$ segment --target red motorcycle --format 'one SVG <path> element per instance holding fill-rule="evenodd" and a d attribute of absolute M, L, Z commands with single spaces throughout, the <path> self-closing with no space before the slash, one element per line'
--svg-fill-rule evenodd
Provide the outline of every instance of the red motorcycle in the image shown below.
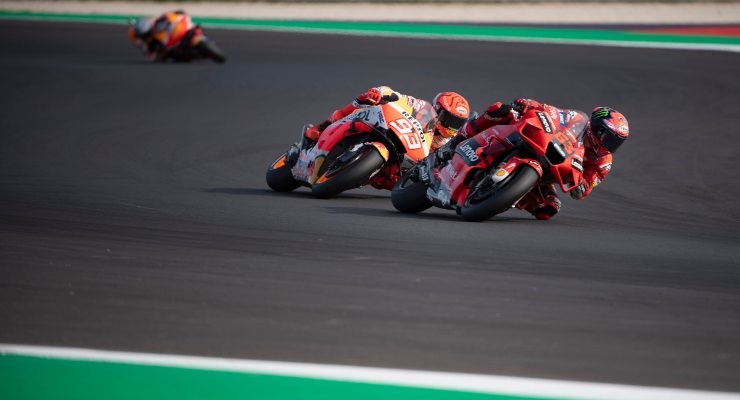
<path fill-rule="evenodd" d="M 270 165 L 266 174 L 266 180 L 269 187 L 278 192 L 291 191 L 301 186 L 310 187 L 313 195 L 319 198 L 330 198 L 344 191 L 371 183 L 374 187 L 390 189 L 402 174 L 429 154 L 432 142 L 430 129 L 434 122 L 434 111 L 428 103 L 420 103 L 419 109 L 415 109 L 404 100 L 394 95 L 384 99 L 384 104 L 358 109 L 327 127 L 316 142 L 310 141 L 302 134 L 299 142 L 293 145 Z"/>
<path fill-rule="evenodd" d="M 466 221 L 483 221 L 512 208 L 523 196 L 542 183 L 558 183 L 563 192 L 568 192 L 576 188 L 581 179 L 584 150 L 582 135 L 589 118 L 585 113 L 548 107 L 545 111 L 526 111 L 514 125 L 500 125 L 492 127 L 458 145 L 452 158 L 447 163 L 439 163 L 435 152 L 397 180 L 392 191 L 392 203 L 397 210 L 406 213 L 418 213 L 432 206 L 454 210 Z"/>

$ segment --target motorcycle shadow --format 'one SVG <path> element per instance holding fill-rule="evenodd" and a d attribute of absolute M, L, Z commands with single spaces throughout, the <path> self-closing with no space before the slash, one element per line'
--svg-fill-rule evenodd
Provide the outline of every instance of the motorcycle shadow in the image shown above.
<path fill-rule="evenodd" d="M 334 199 L 341 200 L 364 199 L 389 199 L 388 196 L 368 194 L 364 193 L 349 193 L 345 192 L 331 199 L 316 199 L 309 190 L 303 190 L 299 189 L 289 192 L 276 192 L 270 189 L 254 188 L 208 188 L 201 191 L 208 193 L 217 193 L 237 195 L 252 195 L 273 197 L 278 196 L 303 198 L 307 198 L 330 202 Z"/>
<path fill-rule="evenodd" d="M 410 220 L 449 221 L 469 224 L 453 212 L 448 212 L 443 210 L 439 212 L 429 211 L 416 214 L 407 214 L 392 210 L 378 208 L 346 206 L 337 205 L 333 200 L 390 200 L 388 195 L 345 192 L 332 199 L 317 199 L 307 190 L 298 190 L 281 193 L 269 189 L 255 188 L 208 188 L 201 191 L 207 193 L 225 194 L 245 196 L 258 196 L 273 197 L 278 196 L 314 199 L 326 203 L 326 208 L 330 213 L 368 216 Z M 506 223 L 539 222 L 534 219 L 525 215 L 520 216 L 496 216 L 483 222 Z"/>
<path fill-rule="evenodd" d="M 326 207 L 331 213 L 360 215 L 378 217 L 388 217 L 396 219 L 417 220 L 415 221 L 426 220 L 448 221 L 459 222 L 469 224 L 470 222 L 465 221 L 454 213 L 449 213 L 439 212 L 441 213 L 430 212 L 414 214 L 401 213 L 394 210 L 360 207 Z M 497 216 L 483 222 L 504 223 L 518 223 L 536 221 L 532 218 L 525 216 L 518 217 L 516 216 Z"/>

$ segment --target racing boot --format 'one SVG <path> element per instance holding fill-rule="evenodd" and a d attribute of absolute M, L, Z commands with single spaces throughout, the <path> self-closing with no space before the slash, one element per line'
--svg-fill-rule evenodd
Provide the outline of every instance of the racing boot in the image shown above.
<path fill-rule="evenodd" d="M 555 192 L 553 185 L 542 185 L 537 189 L 531 191 L 524 196 L 514 207 L 530 212 L 537 220 L 549 220 L 559 212 L 562 204 Z"/>
<path fill-rule="evenodd" d="M 432 185 L 427 188 L 426 196 L 429 201 L 434 205 L 441 208 L 451 209 L 451 203 L 450 199 L 451 195 L 448 190 L 447 190 L 437 183 L 436 185 Z"/>

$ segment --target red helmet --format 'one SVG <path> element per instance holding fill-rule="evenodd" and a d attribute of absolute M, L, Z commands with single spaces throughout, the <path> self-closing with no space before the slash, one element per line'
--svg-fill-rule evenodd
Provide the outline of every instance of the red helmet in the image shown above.
<path fill-rule="evenodd" d="M 595 107 L 592 112 L 590 122 L 591 128 L 590 130 L 591 138 L 595 145 L 599 146 L 610 153 L 614 153 L 629 136 L 629 126 L 627 120 L 620 112 L 608 107 Z"/>
<path fill-rule="evenodd" d="M 437 117 L 434 129 L 444 137 L 450 137 L 454 136 L 466 121 L 470 114 L 470 108 L 466 99 L 461 95 L 455 92 L 443 92 L 436 95 L 433 101 L 433 106 L 437 114 Z"/>

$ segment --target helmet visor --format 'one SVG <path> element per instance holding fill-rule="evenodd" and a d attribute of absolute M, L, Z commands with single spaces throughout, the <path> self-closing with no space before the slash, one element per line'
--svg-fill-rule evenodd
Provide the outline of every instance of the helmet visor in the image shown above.
<path fill-rule="evenodd" d="M 614 153 L 622 144 L 626 139 L 626 137 L 620 135 L 604 127 L 601 127 L 596 136 L 599 140 L 602 147 L 611 153 Z"/>
<path fill-rule="evenodd" d="M 443 109 L 438 112 L 438 121 L 443 127 L 452 129 L 456 131 L 460 129 L 466 121 L 466 118 L 462 118 L 455 115 Z"/>

